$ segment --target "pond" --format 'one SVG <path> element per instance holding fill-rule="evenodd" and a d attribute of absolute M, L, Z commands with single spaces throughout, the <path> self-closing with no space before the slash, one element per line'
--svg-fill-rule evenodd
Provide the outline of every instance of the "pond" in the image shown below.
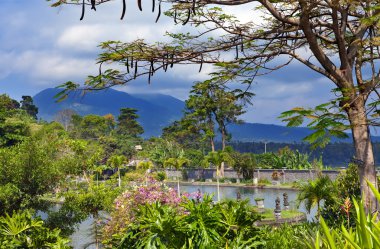
<path fill-rule="evenodd" d="M 275 199 L 280 196 L 281 206 L 283 202 L 283 193 L 287 193 L 291 209 L 297 209 L 296 201 L 297 197 L 298 191 L 294 189 L 288 189 L 266 188 L 257 188 L 242 186 L 220 186 L 220 199 L 236 199 L 237 195 L 237 192 L 240 192 L 242 200 L 248 198 L 252 205 L 256 205 L 254 199 L 259 197 L 264 198 L 264 204 L 265 208 L 275 208 Z M 213 185 L 196 185 L 180 184 L 180 192 L 186 192 L 191 193 L 195 192 L 199 189 L 201 193 L 214 194 L 213 198 L 216 202 L 217 198 L 217 186 Z M 313 208 L 309 215 L 307 212 L 304 205 L 301 204 L 298 210 L 302 212 L 306 213 L 308 221 L 312 221 L 316 214 L 316 208 Z M 171 187 L 177 189 L 177 184 L 172 184 Z"/>
<path fill-rule="evenodd" d="M 240 192 L 242 200 L 248 198 L 252 205 L 256 205 L 254 199 L 258 197 L 264 198 L 264 204 L 266 208 L 275 208 L 275 199 L 280 196 L 281 206 L 283 202 L 283 193 L 287 193 L 291 209 L 297 209 L 296 204 L 296 200 L 298 191 L 293 189 L 259 188 L 240 186 L 220 186 L 220 195 L 221 199 L 236 199 L 237 192 Z M 75 249 L 85 248 L 86 245 L 94 241 L 93 226 L 94 219 L 90 217 L 80 224 L 78 230 L 73 234 L 70 237 L 72 241 L 71 244 Z M 213 199 L 216 201 L 217 186 L 213 185 L 180 184 L 180 192 L 184 192 L 193 193 L 198 191 L 198 188 L 202 193 L 213 194 Z M 307 220 L 312 221 L 316 214 L 316 208 L 312 209 L 310 214 L 307 213 L 305 208 L 302 204 L 298 209 L 298 210 L 307 214 Z M 178 184 L 172 183 L 168 185 L 176 189 Z M 92 249 L 96 247 L 92 245 L 86 248 Z"/>

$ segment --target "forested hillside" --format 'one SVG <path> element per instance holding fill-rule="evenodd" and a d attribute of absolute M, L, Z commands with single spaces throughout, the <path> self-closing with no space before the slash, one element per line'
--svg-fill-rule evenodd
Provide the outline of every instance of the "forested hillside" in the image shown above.
<path fill-rule="evenodd" d="M 351 158 L 353 158 L 354 152 L 354 148 L 352 144 L 348 143 L 337 142 L 328 144 L 324 149 L 318 148 L 316 150 L 312 150 L 309 144 L 305 143 L 280 143 L 268 142 L 266 145 L 267 152 L 278 152 L 280 148 L 288 147 L 293 150 L 297 150 L 302 153 L 306 153 L 310 154 L 310 159 L 318 159 L 322 156 L 323 163 L 325 166 L 340 167 L 347 166 Z M 258 154 L 264 153 L 265 147 L 265 142 L 248 142 L 234 141 L 229 143 L 235 150 L 242 153 L 249 152 L 253 153 Z M 375 159 L 376 165 L 380 165 L 380 145 L 379 141 L 374 143 Z"/>

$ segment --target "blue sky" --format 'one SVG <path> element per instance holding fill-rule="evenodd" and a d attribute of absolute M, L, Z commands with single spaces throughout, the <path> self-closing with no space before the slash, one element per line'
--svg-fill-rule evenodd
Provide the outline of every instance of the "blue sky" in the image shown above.
<path fill-rule="evenodd" d="M 124 20 L 120 22 L 121 6 L 121 1 L 117 0 L 113 2 L 99 6 L 97 12 L 87 10 L 84 20 L 79 22 L 81 8 L 77 6 L 66 6 L 59 8 L 51 8 L 46 0 L 0 0 L 0 93 L 6 93 L 16 99 L 20 99 L 22 95 L 34 95 L 45 88 L 54 87 L 69 80 L 79 82 L 83 82 L 87 75 L 96 74 L 97 70 L 95 60 L 99 51 L 97 44 L 102 41 L 111 40 L 131 41 L 137 38 L 143 38 L 149 41 L 162 40 L 168 39 L 164 36 L 166 30 L 173 31 L 185 31 L 189 27 L 174 24 L 169 18 L 162 16 L 159 22 L 155 23 L 156 14 L 150 11 L 150 1 L 143 1 L 143 12 L 138 11 L 135 1 L 127 1 L 127 12 Z M 297 63 L 293 64 L 269 75 L 257 79 L 251 90 L 256 94 L 253 100 L 253 106 L 249 107 L 243 119 L 249 122 L 282 124 L 277 117 L 281 112 L 296 106 L 313 106 L 327 101 L 334 96 L 329 92 L 333 85 L 322 76 Z M 156 74 L 152 80 L 152 84 L 148 85 L 146 79 L 139 79 L 119 89 L 131 93 L 146 93 L 151 92 L 167 94 L 185 100 L 193 82 L 207 79 L 207 73 L 211 71 L 210 66 L 198 74 L 198 67 L 186 66 L 177 67 L 173 70 Z M 243 22 L 251 19 L 253 6 L 247 5 L 238 7 L 229 7 L 227 11 L 239 14 Z"/>

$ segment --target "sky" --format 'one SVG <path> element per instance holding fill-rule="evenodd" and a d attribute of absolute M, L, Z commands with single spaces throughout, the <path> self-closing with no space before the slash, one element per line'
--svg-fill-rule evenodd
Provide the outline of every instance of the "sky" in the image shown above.
<path fill-rule="evenodd" d="M 158 23 L 155 23 L 156 13 L 151 13 L 151 1 L 143 1 L 143 12 L 139 11 L 135 1 L 127 1 L 127 10 L 124 20 L 120 20 L 122 1 L 118 0 L 98 6 L 96 13 L 87 9 L 84 20 L 80 21 L 81 7 L 72 5 L 55 8 L 50 7 L 48 2 L 44 0 L 0 0 L 0 94 L 5 93 L 15 99 L 20 100 L 22 95 L 34 95 L 43 90 L 50 87 L 55 87 L 67 81 L 83 82 L 87 75 L 95 75 L 97 71 L 96 58 L 100 51 L 97 46 L 100 42 L 108 40 L 132 41 L 138 38 L 152 42 L 157 40 L 164 41 L 170 39 L 164 35 L 166 31 L 175 32 L 186 32 L 190 27 L 175 24 L 171 19 L 162 15 Z M 253 105 L 247 108 L 247 112 L 242 118 L 247 122 L 285 125 L 278 117 L 282 112 L 298 106 L 311 107 L 326 102 L 334 96 L 330 92 L 333 86 L 329 80 L 298 63 L 294 63 L 286 67 L 266 76 L 256 78 L 251 90 L 257 95 L 253 99 Z M 144 77 L 117 89 L 130 93 L 158 93 L 167 94 L 182 100 L 186 100 L 193 82 L 206 80 L 213 68 L 207 67 L 198 74 L 198 66 L 176 66 L 173 70 L 155 74 L 150 85 Z M 240 22 L 246 22 L 256 17 L 255 23 L 261 21 L 253 11 L 254 5 L 248 5 L 233 7 L 224 7 L 227 12 L 238 14 Z"/>

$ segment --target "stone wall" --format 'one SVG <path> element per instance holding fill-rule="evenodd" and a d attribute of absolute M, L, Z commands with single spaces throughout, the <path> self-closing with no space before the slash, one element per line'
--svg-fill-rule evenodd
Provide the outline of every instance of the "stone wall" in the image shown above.
<path fill-rule="evenodd" d="M 283 183 L 291 183 L 300 180 L 304 180 L 315 179 L 319 171 L 311 170 L 294 170 L 282 169 L 278 170 L 270 169 L 258 169 L 254 171 L 254 177 L 258 178 L 258 180 L 263 179 L 272 180 L 272 175 L 275 170 L 278 173 L 279 181 Z M 204 180 L 216 178 L 216 169 L 185 169 L 182 171 L 166 169 L 166 173 L 169 179 L 186 179 L 190 181 L 195 180 L 206 179 Z M 230 169 L 226 169 L 224 174 L 225 178 L 234 179 L 238 179 L 239 177 L 236 171 Z M 338 170 L 323 170 L 322 173 L 324 175 L 329 175 L 330 179 L 335 180 L 340 171 Z"/>

